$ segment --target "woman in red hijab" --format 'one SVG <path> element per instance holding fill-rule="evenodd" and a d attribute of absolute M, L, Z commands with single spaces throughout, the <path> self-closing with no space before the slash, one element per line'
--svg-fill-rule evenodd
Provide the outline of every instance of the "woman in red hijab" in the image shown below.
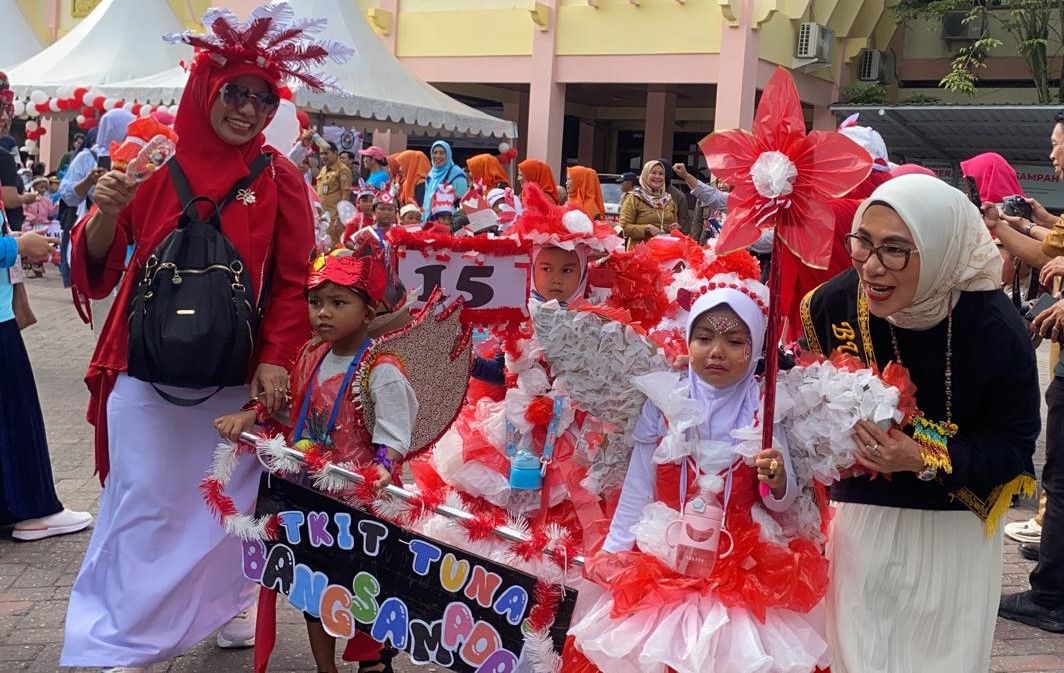
<path fill-rule="evenodd" d="M 175 158 L 189 181 L 192 194 L 220 201 L 263 155 L 270 155 L 264 170 L 221 211 L 221 229 L 249 270 L 253 297 L 270 288 L 249 368 L 251 384 L 221 388 L 207 400 L 191 406 L 173 404 L 163 398 L 201 398 L 204 391 L 153 385 L 127 375 L 129 303 L 146 261 L 174 228 L 182 209 L 168 165 L 137 185 L 123 172 L 110 171 L 97 182 L 95 206 L 72 232 L 72 276 L 77 290 L 90 298 L 105 298 L 117 285 L 117 299 L 105 323 L 85 379 L 90 390 L 89 419 L 96 429 L 96 465 L 103 484 L 98 523 L 70 596 L 61 666 L 120 667 L 125 671 L 144 671 L 185 651 L 219 628 L 218 644 L 226 648 L 253 644 L 255 586 L 241 576 L 241 541 L 227 535 L 204 506 L 197 486 L 211 465 L 216 438 L 211 421 L 256 396 L 275 412 L 286 403 L 289 369 L 300 346 L 311 335 L 302 291 L 315 238 L 312 217 L 301 173 L 283 154 L 265 144 L 261 132 L 276 111 L 283 80 L 296 77 L 311 89 L 325 85 L 308 67 L 327 57 L 344 58 L 343 47 L 311 41 L 298 25 L 282 34 L 291 11 L 284 3 L 258 9 L 243 25 L 229 10 L 210 10 L 202 22 L 214 31 L 208 36 L 179 35 L 174 38 L 197 47 L 174 127 L 179 137 Z M 260 468 L 254 462 L 237 466 L 228 490 L 241 512 L 253 507 Z M 134 249 L 126 268 L 127 245 Z"/>
<path fill-rule="evenodd" d="M 518 164 L 518 180 L 523 189 L 525 185 L 530 183 L 535 184 L 553 201 L 555 205 L 559 205 L 560 200 L 555 179 L 552 171 L 546 163 L 536 159 L 526 159 Z"/>

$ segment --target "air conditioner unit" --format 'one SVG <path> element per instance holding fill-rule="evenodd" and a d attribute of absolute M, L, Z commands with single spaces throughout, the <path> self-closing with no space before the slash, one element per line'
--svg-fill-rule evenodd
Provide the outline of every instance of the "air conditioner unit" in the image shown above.
<path fill-rule="evenodd" d="M 941 37 L 948 41 L 973 41 L 977 40 L 981 37 L 982 27 L 979 21 L 964 22 L 969 12 L 961 11 L 949 11 L 944 14 L 941 29 Z"/>
<path fill-rule="evenodd" d="M 886 72 L 887 56 L 883 51 L 871 49 L 864 49 L 859 52 L 857 71 L 857 79 L 862 82 L 880 82 L 884 80 L 884 76 Z"/>
<path fill-rule="evenodd" d="M 830 63 L 834 38 L 834 34 L 832 30 L 823 25 L 812 22 L 804 22 L 800 24 L 796 53 L 796 59 L 811 59 L 818 63 Z"/>

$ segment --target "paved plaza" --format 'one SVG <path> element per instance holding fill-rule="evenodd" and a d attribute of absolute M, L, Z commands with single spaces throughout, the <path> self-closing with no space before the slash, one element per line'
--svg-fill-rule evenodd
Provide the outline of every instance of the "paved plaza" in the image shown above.
<path fill-rule="evenodd" d="M 93 472 L 91 429 L 84 419 L 88 393 L 81 381 L 93 344 L 92 334 L 76 315 L 68 292 L 62 289 L 57 271 L 52 267 L 45 278 L 28 280 L 30 299 L 40 322 L 23 333 L 29 350 L 44 411 L 57 490 L 66 507 L 96 511 L 100 488 Z M 0 539 L 0 673 L 23 671 L 42 673 L 57 671 L 67 597 L 90 536 L 86 533 L 28 543 Z M 1034 628 L 999 620 L 991 670 L 995 673 L 1016 672 L 1039 673 L 1064 673 L 1064 635 L 1053 635 Z M 289 607 L 280 609 L 278 643 L 270 670 L 278 673 L 315 672 L 309 652 L 302 617 Z M 168 665 L 157 665 L 156 673 L 231 673 L 251 670 L 251 651 L 225 652 L 215 648 L 212 638 Z M 1026 588 L 1027 576 L 1034 564 L 1021 559 L 1014 544 L 1007 543 L 1003 582 L 1006 593 Z M 1008 514 L 1011 521 L 1030 518 L 1033 505 L 1025 502 Z M 437 671 L 439 667 L 416 667 L 404 662 L 395 668 L 402 673 Z M 1039 441 L 1038 464 L 1044 462 L 1044 442 Z M 1039 355 L 1045 377 L 1045 347 Z M 342 670 L 356 671 L 355 665 Z"/>

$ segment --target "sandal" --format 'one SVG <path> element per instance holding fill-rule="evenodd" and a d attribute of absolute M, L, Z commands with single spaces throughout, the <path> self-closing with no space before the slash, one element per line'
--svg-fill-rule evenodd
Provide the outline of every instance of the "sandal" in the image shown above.
<path fill-rule="evenodd" d="M 394 648 L 383 648 L 380 653 L 378 660 L 359 662 L 358 669 L 358 673 L 395 673 L 391 662 L 400 652 Z M 377 668 L 382 666 L 384 668 Z"/>

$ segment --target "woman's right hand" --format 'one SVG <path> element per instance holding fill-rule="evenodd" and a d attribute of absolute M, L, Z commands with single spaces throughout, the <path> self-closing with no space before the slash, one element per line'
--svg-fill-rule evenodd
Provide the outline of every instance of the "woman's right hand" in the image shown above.
<path fill-rule="evenodd" d="M 94 200 L 100 212 L 107 216 L 117 217 L 122 210 L 133 200 L 138 185 L 122 171 L 112 170 L 100 177 L 96 184 Z"/>
<path fill-rule="evenodd" d="M 646 225 L 645 232 L 645 237 L 650 238 L 659 235 L 663 233 L 662 229 L 655 225 Z"/>

